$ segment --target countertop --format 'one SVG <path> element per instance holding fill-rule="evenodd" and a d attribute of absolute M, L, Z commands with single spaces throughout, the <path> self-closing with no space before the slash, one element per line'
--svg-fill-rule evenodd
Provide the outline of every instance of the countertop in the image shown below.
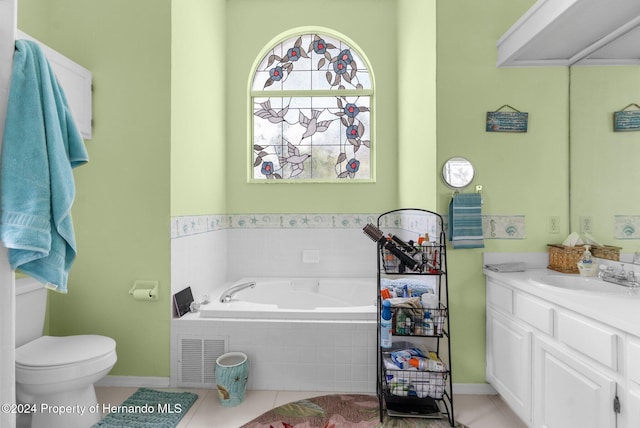
<path fill-rule="evenodd" d="M 558 275 L 577 276 L 579 275 L 562 274 L 555 271 L 543 268 L 532 268 L 522 272 L 499 273 L 484 269 L 484 274 L 488 277 L 501 281 L 514 288 L 546 300 L 556 305 L 574 311 L 615 328 L 634 335 L 640 337 L 640 290 L 635 295 L 621 294 L 610 294 L 601 292 L 577 290 L 569 290 L 541 283 L 541 278 L 546 275 Z M 621 287 L 614 284 L 609 284 L 613 287 Z"/>

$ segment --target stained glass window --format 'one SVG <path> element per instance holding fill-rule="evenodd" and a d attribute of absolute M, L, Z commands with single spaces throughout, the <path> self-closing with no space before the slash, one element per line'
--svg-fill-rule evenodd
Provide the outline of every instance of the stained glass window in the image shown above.
<path fill-rule="evenodd" d="M 327 34 L 307 32 L 293 36 L 272 47 L 259 62 L 254 72 L 251 89 L 252 127 L 252 161 L 250 179 L 276 182 L 295 181 L 351 181 L 373 181 L 373 78 L 367 62 L 353 44 Z"/>

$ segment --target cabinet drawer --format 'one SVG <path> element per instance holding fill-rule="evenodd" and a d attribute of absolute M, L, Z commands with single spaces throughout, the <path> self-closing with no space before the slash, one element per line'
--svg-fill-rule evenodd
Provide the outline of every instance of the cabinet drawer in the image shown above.
<path fill-rule="evenodd" d="M 510 314 L 513 313 L 513 291 L 510 289 L 490 279 L 487 284 L 487 303 L 506 312 Z"/>
<path fill-rule="evenodd" d="M 515 301 L 515 305 L 514 308 L 516 316 L 525 322 L 548 335 L 553 337 L 554 314 L 554 310 L 552 306 L 532 296 L 520 293 L 516 293 L 514 297 Z"/>
<path fill-rule="evenodd" d="M 578 315 L 559 311 L 557 315 L 558 327 L 558 339 L 563 343 L 578 351 L 592 359 L 599 362 L 613 370 L 617 370 L 617 335 L 614 331 L 586 318 L 581 317 Z"/>
<path fill-rule="evenodd" d="M 628 373 L 629 379 L 638 384 L 640 384 L 640 338 L 632 338 L 630 337 L 627 343 L 627 355 L 626 362 L 627 360 Z"/>

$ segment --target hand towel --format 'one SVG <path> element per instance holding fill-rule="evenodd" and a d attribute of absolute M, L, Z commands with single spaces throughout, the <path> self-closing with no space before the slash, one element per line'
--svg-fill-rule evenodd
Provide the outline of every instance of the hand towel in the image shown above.
<path fill-rule="evenodd" d="M 481 208 L 482 204 L 482 196 L 478 193 L 470 193 L 466 194 L 455 194 L 450 203 L 449 210 L 449 238 L 454 249 L 469 248 L 484 248 L 484 241 L 483 237 Z"/>
<path fill-rule="evenodd" d="M 88 156 L 81 136 L 73 120 L 64 94 L 43 52 L 36 43 L 19 39 L 16 43 L 3 140 L 0 173 L 0 238 L 8 249 L 9 261 L 12 269 L 18 269 L 44 283 L 50 288 L 63 293 L 67 291 L 68 274 L 76 255 L 76 245 L 71 216 L 71 209 L 75 195 L 75 186 L 72 169 L 87 162 Z"/>
<path fill-rule="evenodd" d="M 508 263 L 490 264 L 485 265 L 485 268 L 491 271 L 498 272 L 522 272 L 526 271 L 526 264 L 523 262 L 506 262 Z"/>

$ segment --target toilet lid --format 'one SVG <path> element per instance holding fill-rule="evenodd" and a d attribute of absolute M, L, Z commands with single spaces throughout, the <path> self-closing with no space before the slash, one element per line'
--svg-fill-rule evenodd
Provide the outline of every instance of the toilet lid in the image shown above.
<path fill-rule="evenodd" d="M 75 336 L 58 337 L 52 336 L 43 336 L 16 349 L 15 354 L 15 363 L 24 366 L 38 367 L 55 366 L 73 364 L 103 356 L 115 350 L 115 341 L 108 337 L 96 335 L 77 335 Z"/>

